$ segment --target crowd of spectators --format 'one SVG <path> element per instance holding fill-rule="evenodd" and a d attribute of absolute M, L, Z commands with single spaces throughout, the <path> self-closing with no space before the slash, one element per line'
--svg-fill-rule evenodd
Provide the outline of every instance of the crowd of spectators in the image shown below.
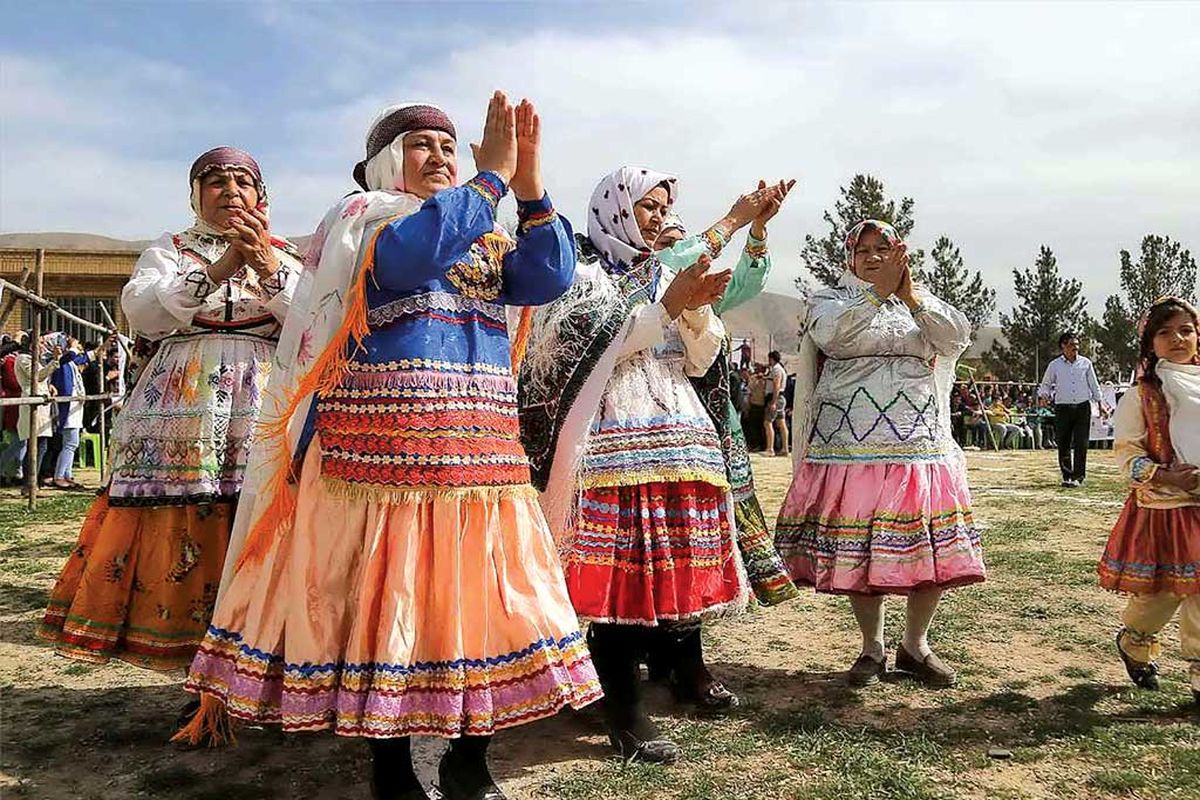
<path fill-rule="evenodd" d="M 73 478 L 73 465 L 82 434 L 99 432 L 102 414 L 109 429 L 127 384 L 127 361 L 116 338 L 84 343 L 64 332 L 53 332 L 42 336 L 36 351 L 36 394 L 51 396 L 79 396 L 113 393 L 118 399 L 113 401 L 93 400 L 38 406 L 5 406 L 0 421 L 0 485 L 22 485 L 29 434 L 29 414 L 33 413 L 39 454 L 39 484 L 45 488 L 74 489 L 83 488 Z M 14 335 L 0 334 L 0 397 L 30 396 L 29 383 L 34 371 L 35 355 L 29 330 Z"/>
<path fill-rule="evenodd" d="M 731 398 L 739 414 L 748 449 L 752 452 L 767 452 L 770 444 L 770 454 L 784 456 L 790 453 L 789 439 L 794 398 L 795 376 L 783 368 L 779 354 L 773 351 L 768 363 L 755 363 L 748 360 L 742 351 L 741 364 L 731 364 Z M 783 386 L 781 403 L 775 388 L 781 382 Z M 767 442 L 768 431 L 773 441 Z"/>
<path fill-rule="evenodd" d="M 951 394 L 951 419 L 953 436 L 962 447 L 973 446 L 985 449 L 996 447 L 1003 449 L 1056 449 L 1054 407 L 1048 398 L 1039 396 L 1037 385 L 1011 382 L 978 384 L 979 396 L 974 393 L 966 383 L 956 383 Z"/>

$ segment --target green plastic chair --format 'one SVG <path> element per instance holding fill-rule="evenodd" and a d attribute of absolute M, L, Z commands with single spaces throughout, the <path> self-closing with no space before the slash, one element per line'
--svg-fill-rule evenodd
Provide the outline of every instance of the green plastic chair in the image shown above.
<path fill-rule="evenodd" d="M 76 461 L 78 466 L 103 470 L 104 462 L 104 455 L 99 434 L 86 432 L 81 432 L 79 448 L 76 453 Z"/>

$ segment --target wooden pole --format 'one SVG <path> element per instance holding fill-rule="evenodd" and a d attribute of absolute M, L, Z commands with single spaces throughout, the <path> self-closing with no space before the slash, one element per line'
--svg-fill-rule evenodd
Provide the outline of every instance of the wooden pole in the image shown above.
<path fill-rule="evenodd" d="M 12 294 L 4 300 L 3 308 L 0 312 L 0 330 L 4 327 L 12 311 L 16 305 L 20 295 Z M 33 265 L 26 265 L 23 269 L 18 283 L 21 288 L 25 287 L 33 271 Z M 18 327 L 24 327 L 23 321 Z"/>
<path fill-rule="evenodd" d="M 40 406 L 29 406 L 29 423 L 27 431 L 26 485 L 28 492 L 28 505 L 31 510 L 36 509 L 38 484 L 39 456 L 39 443 L 37 419 Z M 38 394 L 37 387 L 41 356 L 42 317 L 40 310 L 35 310 L 33 314 L 30 348 L 30 361 L 29 395 L 32 397 Z M 44 273 L 44 250 L 40 248 L 36 251 L 35 262 L 35 285 L 38 297 L 43 293 Z"/>
<path fill-rule="evenodd" d="M 118 331 L 95 323 L 68 312 L 52 301 L 44 299 L 41 295 L 41 291 L 32 292 L 6 280 L 0 278 L 0 284 L 7 291 L 33 305 L 50 311 L 83 327 L 108 335 Z"/>

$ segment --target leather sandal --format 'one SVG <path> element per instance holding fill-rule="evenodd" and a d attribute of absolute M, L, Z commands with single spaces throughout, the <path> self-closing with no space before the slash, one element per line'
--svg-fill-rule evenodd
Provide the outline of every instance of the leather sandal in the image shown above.
<path fill-rule="evenodd" d="M 933 688 L 948 688 L 954 686 L 958 680 L 955 672 L 947 666 L 933 652 L 921 659 L 910 654 L 902 644 L 897 648 L 895 666 L 897 671 L 908 673 L 926 685 Z"/>

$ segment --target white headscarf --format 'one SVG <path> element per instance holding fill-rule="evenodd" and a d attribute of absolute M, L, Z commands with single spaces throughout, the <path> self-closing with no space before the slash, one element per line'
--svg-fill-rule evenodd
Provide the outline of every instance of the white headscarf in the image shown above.
<path fill-rule="evenodd" d="M 660 184 L 666 185 L 669 203 L 675 203 L 677 191 L 675 176 L 637 167 L 623 166 L 602 179 L 592 194 L 588 218 L 588 237 L 592 244 L 604 257 L 610 266 L 625 269 L 639 257 L 651 251 L 653 243 L 646 243 L 636 222 L 633 205 Z"/>
<path fill-rule="evenodd" d="M 406 191 L 403 170 L 403 143 L 406 137 L 414 131 L 407 131 L 395 137 L 388 146 L 384 147 L 366 162 L 364 172 L 367 189 L 373 191 Z M 378 113 L 367 130 L 366 145 L 369 153 L 372 137 L 379 125 L 397 112 L 406 108 L 421 106 L 444 111 L 438 107 L 428 103 L 412 102 L 403 102 L 389 107 Z"/>

